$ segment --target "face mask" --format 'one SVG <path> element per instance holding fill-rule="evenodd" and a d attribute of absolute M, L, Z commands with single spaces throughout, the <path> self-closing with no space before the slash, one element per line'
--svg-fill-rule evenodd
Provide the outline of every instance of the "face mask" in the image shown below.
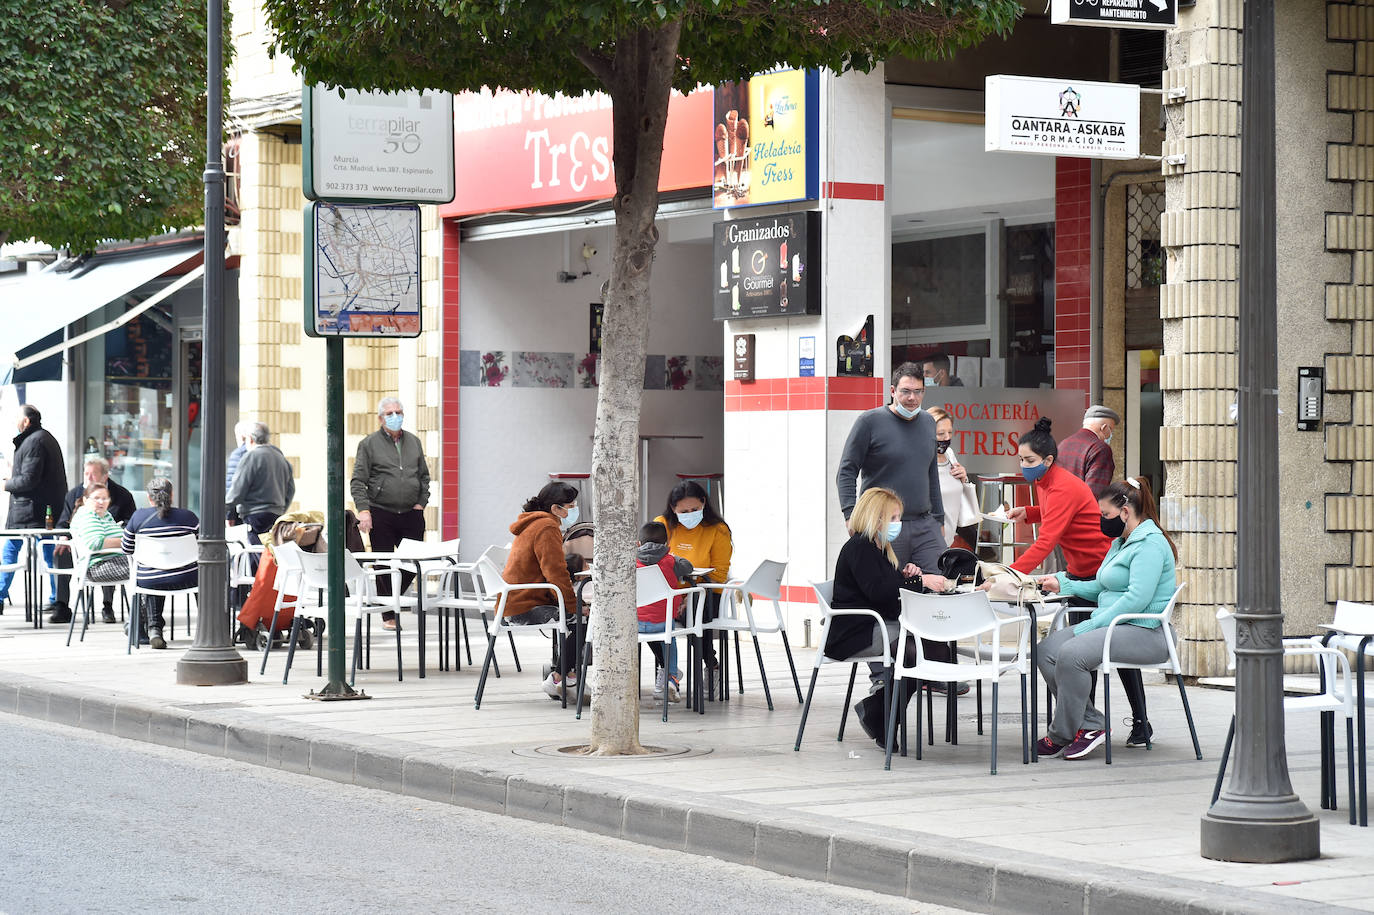
<path fill-rule="evenodd" d="M 953 440 L 942 440 L 944 441 L 937 440 L 936 445 L 936 453 L 943 454 L 947 452 Z"/>
<path fill-rule="evenodd" d="M 1119 515 L 1114 518 L 1109 518 L 1105 517 L 1101 518 L 1100 525 L 1102 533 L 1108 537 L 1113 539 L 1118 538 L 1125 532 L 1126 521 L 1123 516 Z"/>
<path fill-rule="evenodd" d="M 1050 465 L 1045 463 L 1034 466 L 1021 468 L 1021 472 L 1024 478 L 1029 482 L 1034 482 L 1042 478 L 1048 470 Z"/>
<path fill-rule="evenodd" d="M 693 529 L 701 523 L 704 517 L 704 508 L 689 512 L 676 512 L 679 523 L 688 529 Z"/>
<path fill-rule="evenodd" d="M 885 533 L 886 540 L 890 543 L 894 541 L 901 532 L 902 523 L 901 520 L 890 522 L 887 526 Z"/>
<path fill-rule="evenodd" d="M 580 514 L 580 506 L 574 505 L 568 512 L 567 516 L 560 521 L 560 529 L 566 530 L 576 523 Z"/>
<path fill-rule="evenodd" d="M 393 432 L 401 429 L 403 421 L 403 414 L 393 414 L 384 415 L 384 424 L 387 429 Z"/>
<path fill-rule="evenodd" d="M 1107 437 L 1103 440 L 1105 444 L 1110 444 L 1113 438 L 1115 432 L 1109 433 Z"/>
<path fill-rule="evenodd" d="M 938 379 L 931 377 L 925 377 L 925 386 L 928 388 L 933 387 L 937 387 L 941 384 Z"/>
<path fill-rule="evenodd" d="M 913 410 L 909 410 L 899 403 L 895 401 L 893 403 L 899 415 L 905 420 L 909 420 L 915 417 L 920 411 L 920 406 Z"/>

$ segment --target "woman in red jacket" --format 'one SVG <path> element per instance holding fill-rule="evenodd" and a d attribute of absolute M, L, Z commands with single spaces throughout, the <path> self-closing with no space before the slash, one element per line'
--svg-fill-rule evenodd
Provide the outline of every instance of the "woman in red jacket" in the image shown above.
<path fill-rule="evenodd" d="M 1077 580 L 1093 580 L 1113 540 L 1102 531 L 1102 514 L 1097 500 L 1088 484 L 1069 471 L 1057 465 L 1057 444 L 1051 433 L 1051 420 L 1041 417 L 1033 428 L 1019 439 L 1018 455 L 1022 474 L 1034 487 L 1036 505 L 1014 507 L 1007 513 L 1011 519 L 1040 525 L 1037 538 L 1010 567 L 1025 574 L 1031 574 L 1058 545 L 1062 548 L 1067 568 L 1066 577 Z M 1147 720 L 1142 678 L 1139 671 L 1124 669 L 1117 673 L 1132 710 L 1132 733 L 1126 745 L 1133 748 L 1147 746 L 1150 727 Z M 1076 615 L 1087 616 L 1070 612 L 1070 622 L 1077 622 Z"/>

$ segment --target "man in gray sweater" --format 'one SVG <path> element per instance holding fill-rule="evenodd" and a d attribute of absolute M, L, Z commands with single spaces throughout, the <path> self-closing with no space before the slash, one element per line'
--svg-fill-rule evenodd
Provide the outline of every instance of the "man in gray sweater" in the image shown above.
<path fill-rule="evenodd" d="M 237 468 L 226 499 L 228 504 L 236 508 L 239 518 L 250 528 L 255 538 L 269 531 L 279 516 L 287 510 L 295 496 L 294 474 L 289 462 L 277 447 L 269 443 L 270 433 L 265 423 L 257 422 L 252 425 L 246 451 Z"/>
<path fill-rule="evenodd" d="M 893 374 L 892 403 L 863 412 L 857 419 L 843 448 L 836 479 L 842 512 L 848 521 L 860 491 L 879 486 L 895 491 L 903 502 L 902 530 L 892 545 L 905 576 L 915 574 L 917 569 L 934 573 L 938 558 L 945 548 L 942 527 L 944 514 L 939 483 L 934 419 L 920 408 L 924 393 L 924 375 L 921 365 L 909 361 L 898 366 Z"/>

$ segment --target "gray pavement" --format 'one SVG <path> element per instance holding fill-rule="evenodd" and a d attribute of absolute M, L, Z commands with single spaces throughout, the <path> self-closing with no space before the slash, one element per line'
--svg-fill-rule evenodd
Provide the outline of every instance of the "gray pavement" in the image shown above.
<path fill-rule="evenodd" d="M 780 876 L 744 866 L 400 795 L 394 795 L 0 714 L 0 739 L 13 777 L 5 792 L 5 817 L 0 818 L 0 850 L 7 874 L 0 890 L 0 911 L 20 913 L 94 912 L 191 913 L 201 912 L 348 913 L 361 911 L 428 912 L 613 912 L 718 911 L 773 915 L 821 909 L 841 915 L 917 912 L 927 915 L 958 915 L 958 911 L 848 888 Z"/>
<path fill-rule="evenodd" d="M 1156 742 L 1153 752 L 1118 749 L 1110 768 L 1101 758 L 1021 765 L 1015 678 L 1003 681 L 998 776 L 987 774 L 987 737 L 974 734 L 972 697 L 960 699 L 960 744 L 927 746 L 924 760 L 900 758 L 884 773 L 881 754 L 852 724 L 843 743 L 834 740 L 846 670 L 835 664 L 824 668 L 801 753 L 792 752 L 800 712 L 779 650 L 765 648 L 777 710 L 768 712 L 747 655 L 745 695 L 695 716 L 674 705 L 668 724 L 660 722 L 644 690 L 643 742 L 691 749 L 672 758 L 570 760 L 534 751 L 584 741 L 589 727 L 537 691 L 548 642 L 532 632 L 520 642 L 525 673 L 514 672 L 507 645 L 498 647 L 504 678 L 490 680 L 482 710 L 472 709 L 477 670 L 438 672 L 431 625 L 428 678 L 417 678 L 414 626 L 405 631 L 405 681 L 397 683 L 389 640 L 379 641 L 372 670 L 358 675 L 373 700 L 347 703 L 306 702 L 301 693 L 320 685 L 311 656 L 299 657 L 289 687 L 280 683 L 284 654 L 274 653 L 267 675 L 245 686 L 210 689 L 175 685 L 175 661 L 189 642 L 183 631 L 170 650 L 125 656 L 119 626 L 97 626 L 82 644 L 64 647 L 65 631 L 33 631 L 13 607 L 0 617 L 0 710 L 296 772 L 723 858 L 786 874 L 981 911 L 1328 911 L 1340 906 L 1374 912 L 1374 833 L 1348 825 L 1344 789 L 1339 811 L 1321 811 L 1323 858 L 1286 865 L 1239 865 L 1205 860 L 1198 855 L 1198 821 L 1205 809 L 1234 697 L 1228 691 L 1190 689 L 1206 759 L 1194 760 L 1175 687 L 1158 683 L 1147 686 Z M 1317 720 L 1311 715 L 1289 719 L 1289 758 L 1295 789 L 1315 809 L 1318 796 Z M 797 650 L 804 686 L 813 651 Z"/>

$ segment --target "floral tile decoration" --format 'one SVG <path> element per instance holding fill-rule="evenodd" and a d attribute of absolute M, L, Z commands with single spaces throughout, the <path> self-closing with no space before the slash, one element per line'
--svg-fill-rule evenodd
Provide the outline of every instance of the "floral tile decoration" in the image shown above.
<path fill-rule="evenodd" d="M 645 377 L 643 386 L 645 390 L 665 390 L 666 372 L 666 357 L 662 355 L 647 355 L 645 363 Z"/>
<path fill-rule="evenodd" d="M 723 370 L 724 358 L 719 356 L 696 356 L 695 361 L 695 373 L 694 386 L 697 391 L 723 391 Z"/>
<path fill-rule="evenodd" d="M 577 365 L 577 376 L 578 386 L 584 388 L 598 387 L 599 353 L 591 352 L 582 356 Z"/>
<path fill-rule="evenodd" d="M 487 351 L 482 354 L 480 366 L 480 386 L 501 387 L 510 371 L 505 351 Z"/>
<path fill-rule="evenodd" d="M 480 350 L 460 350 L 459 373 L 459 382 L 461 386 L 478 386 L 482 384 L 481 355 Z"/>
<path fill-rule="evenodd" d="M 667 356 L 665 366 L 665 384 L 667 389 L 680 391 L 690 388 L 693 376 L 693 357 L 684 355 Z"/>
<path fill-rule="evenodd" d="M 528 351 L 515 351 L 513 355 L 514 387 L 567 388 L 573 386 L 573 353 L 551 353 Z"/>

